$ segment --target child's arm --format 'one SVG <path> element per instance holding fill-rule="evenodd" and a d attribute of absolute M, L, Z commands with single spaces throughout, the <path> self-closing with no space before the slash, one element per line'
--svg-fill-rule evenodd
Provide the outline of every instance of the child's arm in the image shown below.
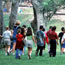
<path fill-rule="evenodd" d="M 0 39 L 1 38 L 4 36 L 0 35 Z"/>
<path fill-rule="evenodd" d="M 32 38 L 34 42 L 36 47 L 37 43 L 36 45 L 37 42 L 34 37 L 33 35 Z"/>
<path fill-rule="evenodd" d="M 61 44 L 63 44 L 65 40 L 65 37 L 61 42 Z"/>

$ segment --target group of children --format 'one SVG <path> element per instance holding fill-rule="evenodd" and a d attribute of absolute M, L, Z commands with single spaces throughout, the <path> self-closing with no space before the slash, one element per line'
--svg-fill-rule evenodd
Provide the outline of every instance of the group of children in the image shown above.
<path fill-rule="evenodd" d="M 32 50 L 33 46 L 33 40 L 35 44 L 35 46 L 37 46 L 36 52 L 36 56 L 38 56 L 38 52 L 40 56 L 42 56 L 45 49 L 45 46 L 47 42 L 49 55 L 51 57 L 55 57 L 56 55 L 56 46 L 58 43 L 58 39 L 60 38 L 61 53 L 64 53 L 65 51 L 65 29 L 63 26 L 61 30 L 63 31 L 58 34 L 60 35 L 57 35 L 56 31 L 55 33 L 56 29 L 56 26 L 54 26 L 52 27 L 51 25 L 48 31 L 45 31 L 45 27 L 44 29 L 43 25 L 40 25 L 39 32 L 38 30 L 35 36 L 31 27 L 26 28 L 26 25 L 21 26 L 23 27 L 18 26 L 20 25 L 20 23 L 17 19 L 15 26 L 14 24 L 13 30 L 10 31 L 8 26 L 7 28 L 6 26 L 6 31 L 3 32 L 3 35 L 0 35 L 0 38 L 3 38 L 4 39 L 5 49 L 5 55 L 10 55 L 11 51 L 13 54 L 13 56 L 14 54 L 16 59 L 20 59 L 22 54 L 24 55 L 25 47 L 25 45 L 28 49 L 28 59 L 31 59 Z M 16 49 L 16 53 L 15 51 Z M 40 49 L 40 53 L 39 51 Z"/>

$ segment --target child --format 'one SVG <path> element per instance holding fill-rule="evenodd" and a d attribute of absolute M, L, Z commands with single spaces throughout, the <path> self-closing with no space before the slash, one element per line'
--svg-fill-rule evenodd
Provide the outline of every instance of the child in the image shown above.
<path fill-rule="evenodd" d="M 11 32 L 9 31 L 9 27 L 6 27 L 6 31 L 4 31 L 2 36 L 0 36 L 1 37 L 3 37 L 5 46 L 5 55 L 9 54 L 8 55 L 10 54 L 10 50 L 11 40 L 10 41 Z"/>
<path fill-rule="evenodd" d="M 21 33 L 21 29 L 18 29 L 18 34 L 16 36 L 16 59 L 20 59 L 20 56 L 22 55 L 23 45 L 24 47 L 23 40 L 24 39 L 22 34 Z"/>
<path fill-rule="evenodd" d="M 10 37 L 11 41 L 10 52 L 12 51 L 13 47 L 13 30 L 11 30 L 11 39 Z"/>
<path fill-rule="evenodd" d="M 64 30 L 64 34 L 63 34 L 61 42 L 62 46 L 61 45 L 62 49 L 62 54 L 64 52 L 65 54 L 65 28 Z"/>
<path fill-rule="evenodd" d="M 34 35 L 32 29 L 29 27 L 28 26 L 27 32 L 26 36 L 27 34 L 27 39 L 26 43 L 27 41 L 26 45 L 28 49 L 28 59 L 31 59 L 32 50 L 33 42 L 34 40 L 35 43 Z M 32 40 L 33 40 L 33 41 L 32 41 Z"/>
<path fill-rule="evenodd" d="M 61 31 L 58 36 L 60 40 L 59 39 L 60 45 L 61 55 L 63 52 L 62 43 L 61 42 L 64 32 L 64 26 L 63 28 L 62 26 Z"/>

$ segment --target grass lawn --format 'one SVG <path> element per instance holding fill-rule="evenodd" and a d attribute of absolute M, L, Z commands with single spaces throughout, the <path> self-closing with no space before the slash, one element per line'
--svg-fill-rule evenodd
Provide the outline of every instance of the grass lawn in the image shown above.
<path fill-rule="evenodd" d="M 26 51 L 24 56 L 23 57 L 22 55 L 20 60 L 15 59 L 15 56 L 11 55 L 10 56 L 6 56 L 5 57 L 4 52 L 5 54 L 4 49 L 0 50 L 0 65 L 65 65 L 65 54 L 61 55 L 60 54 L 60 48 L 58 47 L 60 47 L 58 44 L 57 50 L 57 54 L 55 58 L 53 57 L 50 58 L 47 51 L 47 45 L 44 53 L 44 55 L 42 57 L 38 56 L 36 58 L 35 53 L 36 48 L 34 47 L 33 46 L 32 59 L 30 60 L 27 59 L 27 49 Z M 25 14 L 27 15 L 23 14 L 19 14 L 21 15 L 18 15 L 18 20 L 22 21 L 21 22 L 21 26 L 24 24 L 28 26 L 30 26 L 29 19 L 33 16 L 31 15 Z M 51 24 L 53 27 L 54 25 L 57 26 L 57 32 L 59 32 L 61 27 L 64 26 L 65 26 L 65 22 L 64 22 L 57 20 L 52 20 L 49 22 L 48 23 L 47 30 Z M 9 15 L 4 15 L 4 20 L 5 26 L 8 26 L 9 20 Z"/>
<path fill-rule="evenodd" d="M 24 56 L 23 57 L 22 55 L 20 60 L 15 59 L 15 58 L 16 57 L 11 54 L 10 56 L 5 56 L 4 54 L 4 50 L 0 50 L 0 65 L 65 65 L 65 54 L 61 55 L 60 54 L 60 50 L 58 45 L 57 49 L 57 53 L 56 57 L 49 57 L 48 53 L 47 52 L 47 47 L 46 49 L 43 56 L 39 57 L 41 56 L 37 56 L 36 58 L 35 53 L 35 49 L 37 48 L 33 47 L 32 58 L 31 60 L 28 60 L 27 55 L 27 49 Z"/>

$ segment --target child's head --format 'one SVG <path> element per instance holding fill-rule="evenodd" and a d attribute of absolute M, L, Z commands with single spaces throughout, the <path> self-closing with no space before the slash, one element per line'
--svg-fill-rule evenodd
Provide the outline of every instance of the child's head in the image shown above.
<path fill-rule="evenodd" d="M 52 29 L 52 26 L 50 26 L 49 29 Z"/>
<path fill-rule="evenodd" d="M 56 30 L 56 26 L 53 26 L 52 29 L 52 31 L 55 31 Z"/>
<path fill-rule="evenodd" d="M 32 35 L 32 31 L 31 27 L 28 27 L 27 32 L 27 36 L 28 36 Z"/>
<path fill-rule="evenodd" d="M 65 32 L 65 27 L 63 30 L 64 34 Z"/>
<path fill-rule="evenodd" d="M 64 31 L 64 27 L 63 28 L 62 26 L 61 31 Z"/>
<path fill-rule="evenodd" d="M 19 33 L 17 34 L 21 33 L 21 29 L 18 29 L 17 33 Z"/>
<path fill-rule="evenodd" d="M 11 34 L 13 34 L 13 30 L 11 30 Z"/>
<path fill-rule="evenodd" d="M 15 25 L 17 26 L 20 25 L 20 21 L 18 20 L 17 20 Z"/>
<path fill-rule="evenodd" d="M 39 29 L 42 30 L 43 30 L 43 25 L 40 25 Z"/>
<path fill-rule="evenodd" d="M 6 30 L 9 30 L 9 27 L 7 25 Z"/>

